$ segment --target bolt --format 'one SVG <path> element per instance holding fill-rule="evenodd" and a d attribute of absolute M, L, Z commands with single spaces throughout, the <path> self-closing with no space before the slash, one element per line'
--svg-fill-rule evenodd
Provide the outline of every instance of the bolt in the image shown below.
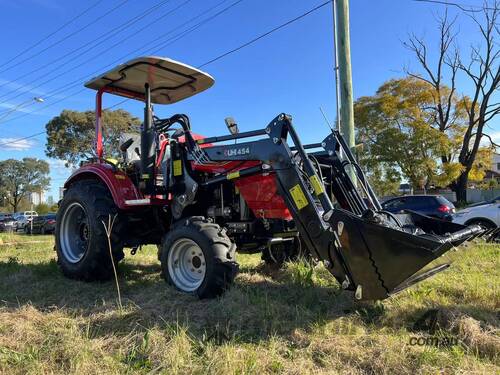
<path fill-rule="evenodd" d="M 347 289 L 349 286 L 349 282 L 347 279 L 342 282 L 342 287 L 343 289 Z"/>
<path fill-rule="evenodd" d="M 194 268 L 191 268 L 191 271 L 194 272 L 195 271 Z"/>
<path fill-rule="evenodd" d="M 190 263 L 191 263 L 191 259 L 188 259 L 187 262 Z"/>
<path fill-rule="evenodd" d="M 326 260 L 323 262 L 325 267 L 328 268 L 332 267 L 331 266 L 331 265 L 330 261 Z"/>
<path fill-rule="evenodd" d="M 333 155 L 333 151 L 329 150 L 331 151 L 328 151 L 328 155 L 331 156 Z"/>
<path fill-rule="evenodd" d="M 276 145 L 279 141 L 279 139 L 277 137 L 273 137 L 273 141 Z"/>
<path fill-rule="evenodd" d="M 324 143 L 323 141 L 321 144 L 322 147 L 325 147 L 326 145 L 325 141 Z"/>
<path fill-rule="evenodd" d="M 195 254 L 195 252 L 193 250 L 191 254 L 194 256 Z"/>
<path fill-rule="evenodd" d="M 202 262 L 203 267 L 205 264 L 205 262 Z"/>
<path fill-rule="evenodd" d="M 265 130 L 265 131 L 268 135 L 271 131 L 270 127 L 266 127 Z"/>
<path fill-rule="evenodd" d="M 198 273 L 202 273 L 202 271 L 200 270 L 198 270 Z"/>
<path fill-rule="evenodd" d="M 360 285 L 358 285 L 355 292 L 355 298 L 358 300 L 362 299 L 362 286 Z"/>
<path fill-rule="evenodd" d="M 327 211 L 325 214 L 324 212 L 323 219 L 323 220 L 328 221 L 331 217 L 332 213 L 333 215 L 333 210 L 331 210 Z"/>

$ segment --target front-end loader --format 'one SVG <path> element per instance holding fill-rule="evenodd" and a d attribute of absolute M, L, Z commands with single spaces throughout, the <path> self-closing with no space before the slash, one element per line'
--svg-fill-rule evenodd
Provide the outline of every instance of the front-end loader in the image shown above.
<path fill-rule="evenodd" d="M 211 76 L 195 68 L 162 57 L 140 57 L 119 66 L 86 83 L 87 87 L 96 90 L 96 139 L 95 156 L 71 175 L 64 185 L 64 195 L 57 215 L 56 248 L 59 266 L 67 277 L 89 281 L 109 279 L 112 275 L 112 264 L 104 225 L 110 216 L 116 218 L 110 237 L 114 262 L 123 259 L 123 248 L 131 248 L 133 253 L 142 245 L 153 244 L 158 246 L 163 278 L 177 289 L 203 297 L 219 296 L 233 281 L 237 271 L 236 252 L 260 252 L 267 262 L 280 262 L 305 252 L 322 262 L 344 289 L 354 292 L 356 299 L 371 300 L 384 299 L 448 267 L 444 264 L 428 269 L 427 265 L 455 246 L 482 233 L 480 226 L 467 227 L 410 212 L 396 215 L 384 211 L 349 148 L 338 131 L 333 131 L 318 143 L 303 145 L 293 125 L 291 116 L 282 112 L 260 129 L 239 133 L 235 121 L 227 119 L 229 135 L 203 137 L 193 132 L 188 116 L 179 113 L 163 119 L 155 115 L 152 105 L 174 103 L 208 89 L 215 82 Z M 145 102 L 144 120 L 139 134 L 123 134 L 120 148 L 123 156 L 120 162 L 108 160 L 103 152 L 102 95 L 108 93 Z"/>

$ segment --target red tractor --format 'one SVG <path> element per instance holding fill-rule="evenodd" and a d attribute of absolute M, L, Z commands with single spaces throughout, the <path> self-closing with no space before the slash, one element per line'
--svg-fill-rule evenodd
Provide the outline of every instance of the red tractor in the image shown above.
<path fill-rule="evenodd" d="M 114 262 L 118 262 L 124 257 L 123 248 L 136 249 L 145 244 L 157 244 L 163 275 L 167 282 L 182 291 L 208 297 L 218 296 L 232 283 L 237 272 L 236 252 L 261 253 L 266 261 L 279 263 L 305 251 L 322 262 L 344 288 L 354 292 L 356 299 L 383 299 L 448 267 L 446 263 L 428 270 L 423 268 L 454 246 L 480 234 L 482 229 L 476 226 L 467 227 L 409 212 L 396 215 L 384 211 L 356 161 L 340 134 L 334 130 L 320 143 L 302 145 L 288 114 L 280 114 L 262 129 L 239 133 L 233 120 L 225 119 L 231 134 L 205 138 L 192 132 L 188 116 L 179 113 L 164 119 L 155 116 L 152 105 L 174 103 L 208 89 L 215 82 L 211 76 L 190 66 L 160 57 L 141 57 L 128 62 L 86 83 L 86 87 L 96 90 L 96 157 L 73 173 L 64 186 L 64 197 L 60 203 L 55 233 L 58 262 L 66 277 L 89 281 L 109 279 L 112 275 L 112 263 L 104 225 L 110 216 L 117 217 L 110 236 Z M 109 93 L 145 102 L 144 120 L 139 134 L 124 135 L 120 148 L 124 158 L 119 162 L 108 161 L 103 154 L 102 93 Z M 351 178 L 345 168 L 355 170 L 355 179 Z"/>

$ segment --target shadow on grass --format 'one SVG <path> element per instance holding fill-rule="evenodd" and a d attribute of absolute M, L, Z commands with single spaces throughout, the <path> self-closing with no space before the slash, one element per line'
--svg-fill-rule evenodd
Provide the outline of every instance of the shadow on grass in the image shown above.
<path fill-rule="evenodd" d="M 226 338 L 256 341 L 274 335 L 289 335 L 297 329 L 305 329 L 314 324 L 321 324 L 351 312 L 353 305 L 349 297 L 334 287 L 302 286 L 295 283 L 283 283 L 264 276 L 256 270 L 243 273 L 238 277 L 233 288 L 220 298 L 200 301 L 197 297 L 179 292 L 167 285 L 160 275 L 159 264 L 139 264 L 126 262 L 119 265 L 119 278 L 124 307 L 120 312 L 116 305 L 117 295 L 113 282 L 97 283 L 87 283 L 64 278 L 55 261 L 32 263 L 21 262 L 16 258 L 11 258 L 6 262 L 0 262 L 0 301 L 8 310 L 15 311 L 26 304 L 44 312 L 59 310 L 71 316 L 81 316 L 90 321 L 90 330 L 96 335 L 127 335 L 133 330 L 140 331 L 159 326 L 183 326 L 196 337 L 209 339 L 218 342 Z M 273 271 L 279 280 L 279 271 Z"/>
<path fill-rule="evenodd" d="M 200 300 L 193 296 L 181 293 L 166 285 L 160 274 L 159 264 L 141 264 L 126 262 L 119 265 L 119 276 L 124 308 L 121 312 L 116 305 L 117 296 L 114 282 L 96 283 L 87 283 L 64 278 L 54 260 L 37 263 L 21 263 L 17 258 L 11 258 L 6 262 L 0 262 L 0 302 L 12 312 L 25 305 L 31 305 L 41 311 L 59 310 L 68 315 L 85 317 L 85 328 L 93 336 L 126 336 L 133 332 L 146 332 L 152 328 L 170 329 L 181 327 L 196 339 L 212 341 L 217 344 L 230 340 L 245 342 L 255 342 L 275 336 L 291 337 L 297 329 L 304 330 L 322 326 L 341 317 L 353 318 L 366 325 L 383 326 L 386 312 L 383 303 L 354 303 L 351 295 L 341 291 L 335 284 L 326 286 L 308 285 L 296 280 L 284 271 L 275 270 L 271 272 L 260 267 L 248 269 L 238 277 L 233 288 L 219 298 L 210 300 Z M 407 324 L 409 329 L 423 312 L 414 311 Z M 460 310 L 470 314 L 471 306 L 456 306 Z M 494 312 L 475 309 L 477 313 L 489 316 Z M 333 331 L 326 334 L 340 333 Z"/>

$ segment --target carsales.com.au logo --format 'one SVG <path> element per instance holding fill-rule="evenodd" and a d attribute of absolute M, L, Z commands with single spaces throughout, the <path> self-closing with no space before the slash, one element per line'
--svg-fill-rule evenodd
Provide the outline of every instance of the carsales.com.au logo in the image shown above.
<path fill-rule="evenodd" d="M 452 346 L 459 345 L 460 342 L 458 338 L 450 336 L 421 336 L 419 337 L 410 337 L 409 342 L 409 346 L 430 346 L 447 347 Z"/>

